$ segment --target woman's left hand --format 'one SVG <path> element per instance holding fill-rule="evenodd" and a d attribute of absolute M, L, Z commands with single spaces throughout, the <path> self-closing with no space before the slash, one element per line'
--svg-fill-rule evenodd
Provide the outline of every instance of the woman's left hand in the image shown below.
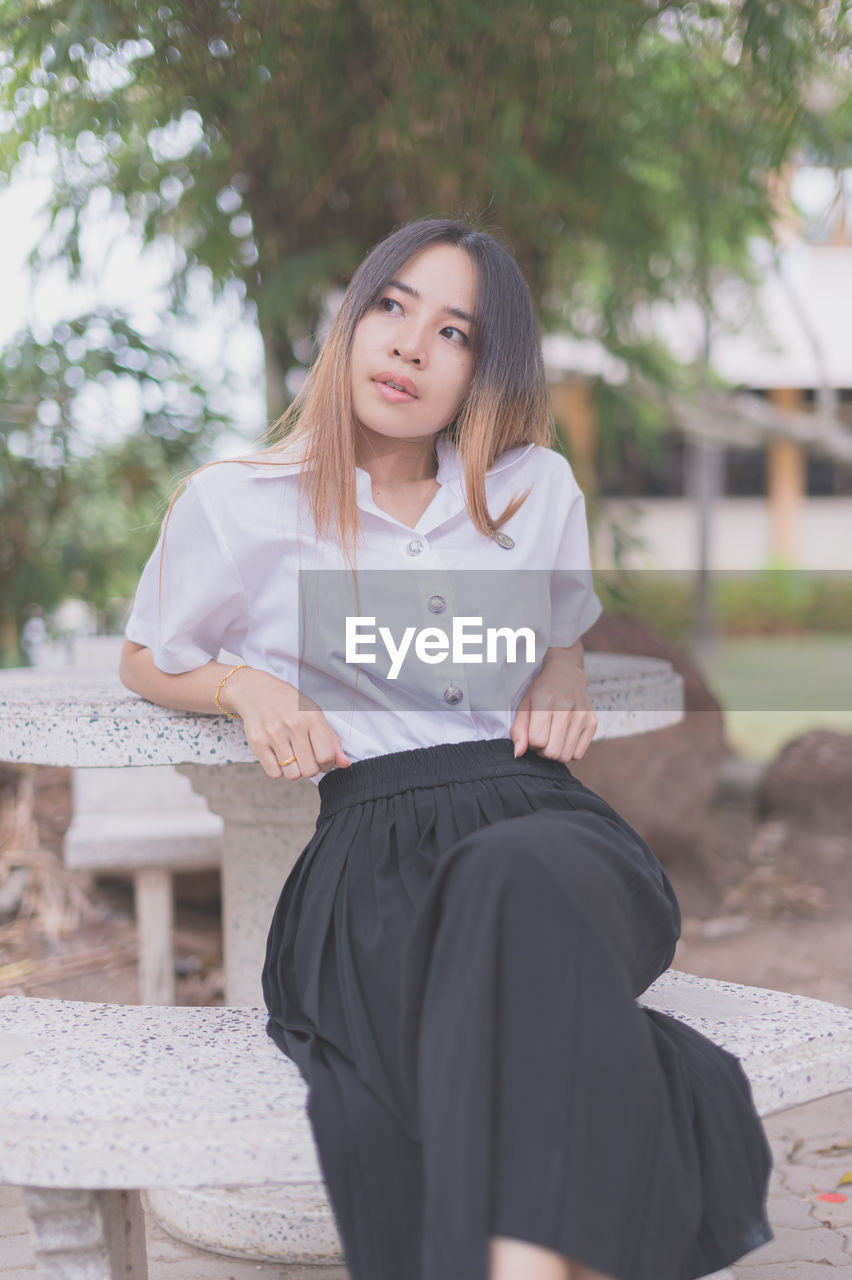
<path fill-rule="evenodd" d="M 515 746 L 515 756 L 520 757 L 530 747 L 542 756 L 567 763 L 584 755 L 596 732 L 598 721 L 588 696 L 588 677 L 571 649 L 550 649 L 546 655 L 540 673 L 531 683 L 519 703 L 510 734 Z"/>

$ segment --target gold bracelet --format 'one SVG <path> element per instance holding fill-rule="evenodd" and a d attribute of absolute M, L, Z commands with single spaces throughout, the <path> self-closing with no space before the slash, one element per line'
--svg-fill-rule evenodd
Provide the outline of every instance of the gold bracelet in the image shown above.
<path fill-rule="evenodd" d="M 249 664 L 242 663 L 229 670 L 223 678 L 218 683 L 214 697 L 216 705 L 220 712 L 231 718 L 242 718 L 238 715 L 230 712 L 222 706 L 219 697 L 220 692 L 225 682 L 237 671 L 241 669 L 248 668 Z"/>

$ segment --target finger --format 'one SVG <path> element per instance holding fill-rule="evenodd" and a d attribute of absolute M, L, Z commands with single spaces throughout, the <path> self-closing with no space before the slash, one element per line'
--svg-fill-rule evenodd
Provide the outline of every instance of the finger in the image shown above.
<path fill-rule="evenodd" d="M 267 776 L 273 779 L 278 779 L 283 776 L 294 777 L 300 776 L 297 770 L 296 762 L 284 769 L 279 762 L 286 759 L 294 753 L 288 749 L 278 751 L 275 746 L 270 743 L 260 745 L 252 745 L 256 755 L 262 765 Z"/>
<path fill-rule="evenodd" d="M 585 751 L 591 739 L 592 727 L 589 722 L 589 713 L 585 711 L 579 711 L 574 714 L 565 739 L 562 761 L 567 764 L 570 760 L 580 758 Z"/>
<path fill-rule="evenodd" d="M 334 768 L 337 759 L 338 747 L 342 751 L 339 739 L 327 725 L 323 724 L 315 729 L 310 738 L 314 758 L 317 764 L 317 771 L 327 772 Z"/>
<path fill-rule="evenodd" d="M 529 745 L 539 752 L 546 746 L 550 736 L 552 715 L 552 710 L 533 709 L 530 714 L 528 734 Z"/>
<path fill-rule="evenodd" d="M 278 764 L 275 751 L 270 747 L 264 747 L 256 750 L 255 753 L 263 768 L 267 776 L 272 779 L 279 779 L 282 775 L 282 769 Z"/>
<path fill-rule="evenodd" d="M 546 758 L 557 760 L 564 760 L 565 744 L 570 728 L 570 713 L 553 713 L 548 740 L 541 752 Z"/>
<path fill-rule="evenodd" d="M 597 729 L 597 718 L 594 713 L 590 713 L 585 726 L 581 734 L 574 752 L 574 758 L 579 759 L 584 756 L 594 738 L 595 733 Z"/>
<path fill-rule="evenodd" d="M 292 746 L 286 755 L 282 755 L 279 759 L 286 759 L 288 755 L 295 753 L 297 758 L 296 763 L 300 771 L 301 776 L 310 777 L 321 771 L 309 733 L 305 731 L 294 734 Z M 289 776 L 290 768 L 295 766 L 288 766 L 284 773 Z"/>
<path fill-rule="evenodd" d="M 525 753 L 529 745 L 529 735 L 530 711 L 529 706 L 522 703 L 518 709 L 512 726 L 510 730 L 510 737 L 514 744 L 514 755 L 517 759 Z"/>
<path fill-rule="evenodd" d="M 298 758 L 296 754 L 296 747 L 286 742 L 282 743 L 280 739 L 270 745 L 270 750 L 275 761 L 277 771 L 274 776 L 279 777 L 283 776 L 289 780 L 295 780 L 302 776 Z M 290 761 L 286 766 L 283 761 Z M 293 756 L 297 757 L 291 760 Z"/>
<path fill-rule="evenodd" d="M 577 756 L 578 745 L 584 731 L 584 723 L 581 713 L 577 713 L 567 728 L 560 758 L 566 763 Z"/>

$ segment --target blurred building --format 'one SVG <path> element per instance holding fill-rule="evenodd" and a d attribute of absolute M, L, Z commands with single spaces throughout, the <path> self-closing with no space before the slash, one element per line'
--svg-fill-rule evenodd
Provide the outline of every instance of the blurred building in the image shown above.
<path fill-rule="evenodd" d="M 845 182 L 819 216 L 791 218 L 779 226 L 777 246 L 755 245 L 755 259 L 761 279 L 757 292 L 730 281 L 716 289 L 717 316 L 708 338 L 711 372 L 739 394 L 716 393 L 680 407 L 652 455 L 634 439 L 620 438 L 601 460 L 590 390 L 591 377 L 622 381 L 625 371 L 595 344 L 551 335 L 544 343 L 554 410 L 582 483 L 597 490 L 603 512 L 643 543 L 625 557 L 628 565 L 664 569 L 693 569 L 703 561 L 708 568 L 754 570 L 775 563 L 815 570 L 852 570 L 852 181 Z M 642 322 L 682 361 L 696 361 L 705 342 L 704 319 L 696 306 L 684 305 L 650 307 Z M 612 565 L 614 552 L 606 518 L 600 523 L 595 550 L 598 567 Z"/>

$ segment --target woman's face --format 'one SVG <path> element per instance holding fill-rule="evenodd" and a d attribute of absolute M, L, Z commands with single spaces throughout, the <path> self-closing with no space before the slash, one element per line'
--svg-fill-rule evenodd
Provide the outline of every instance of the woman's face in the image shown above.
<path fill-rule="evenodd" d="M 472 336 L 477 283 L 474 263 L 465 251 L 449 244 L 438 244 L 425 249 L 407 261 L 376 304 L 360 319 L 354 334 L 350 360 L 351 395 L 355 414 L 363 430 L 387 438 L 411 440 L 433 436 L 453 419 L 472 382 L 474 371 Z"/>

